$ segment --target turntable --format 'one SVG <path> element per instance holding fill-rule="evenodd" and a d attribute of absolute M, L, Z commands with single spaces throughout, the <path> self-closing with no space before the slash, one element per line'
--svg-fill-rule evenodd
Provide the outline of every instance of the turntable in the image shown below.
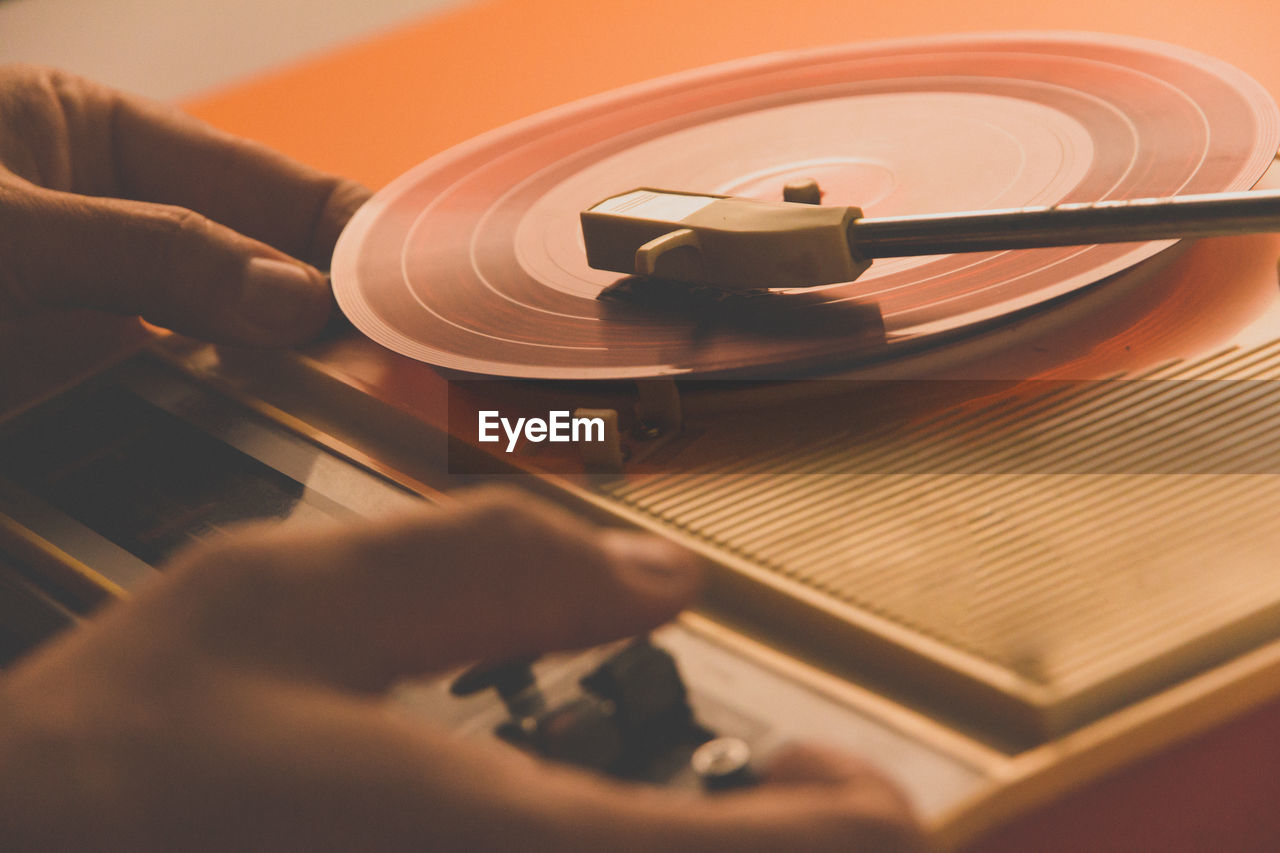
<path fill-rule="evenodd" d="M 1017 33 L 866 42 L 736 60 L 621 88 L 505 125 L 435 156 L 386 185 L 343 233 L 332 267 L 336 298 L 355 328 L 292 354 L 235 353 L 160 334 L 111 368 L 37 405 L 16 405 L 4 428 L 5 551 L 75 603 L 130 588 L 172 547 L 155 520 L 107 512 L 109 500 L 47 477 L 49 436 L 85 455 L 112 429 L 137 457 L 217 459 L 202 471 L 219 502 L 251 515 L 374 514 L 470 481 L 511 480 L 597 519 L 651 529 L 700 551 L 716 568 L 705 607 L 654 634 L 656 652 L 629 646 L 402 688 L 402 701 L 475 737 L 502 736 L 530 682 L 552 697 L 581 682 L 602 696 L 637 673 L 691 708 L 694 741 L 727 734 L 759 753 L 795 736 L 820 739 L 864 754 L 902 783 L 943 844 L 962 844 L 1024 812 L 1280 696 L 1280 538 L 1271 519 L 1280 490 L 1274 379 L 1280 375 L 1279 241 L 1270 235 L 1075 245 L 878 259 L 856 281 L 730 293 L 591 268 L 580 214 L 640 186 L 775 201 L 788 185 L 816 182 L 822 206 L 850 205 L 875 218 L 1269 189 L 1280 124 L 1267 90 L 1230 64 L 1163 43 L 1101 34 Z M 485 412 L 517 421 L 564 413 L 601 422 L 602 441 L 486 440 Z M 695 784 L 689 767 L 650 774 L 667 785 Z"/>

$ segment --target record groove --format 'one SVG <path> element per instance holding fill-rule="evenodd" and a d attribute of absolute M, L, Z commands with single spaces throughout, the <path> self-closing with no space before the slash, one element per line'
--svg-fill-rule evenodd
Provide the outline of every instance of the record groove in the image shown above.
<path fill-rule="evenodd" d="M 1169 242 L 1078 247 L 882 260 L 856 282 L 701 306 L 689 316 L 596 298 L 620 276 L 586 267 L 577 212 L 607 196 L 642 185 L 779 199 L 785 181 L 813 174 L 826 189 L 825 203 L 861 205 L 868 217 L 1248 189 L 1263 174 L 1280 141 L 1275 104 L 1257 82 L 1222 62 L 1179 48 L 1138 39 L 1091 35 L 1023 34 L 895 41 L 772 55 L 686 72 L 567 105 L 507 126 L 431 158 L 381 190 L 353 219 L 334 252 L 333 281 L 339 304 L 361 332 L 399 353 L 443 367 L 480 374 L 549 379 L 623 378 L 668 375 L 721 375 L 785 378 L 910 349 L 1062 296 L 1152 256 Z M 868 305 L 878 311 L 883 325 L 866 323 Z"/>

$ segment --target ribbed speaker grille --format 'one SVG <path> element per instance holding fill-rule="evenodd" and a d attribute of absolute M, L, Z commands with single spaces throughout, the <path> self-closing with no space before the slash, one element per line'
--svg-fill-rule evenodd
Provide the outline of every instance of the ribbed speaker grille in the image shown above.
<path fill-rule="evenodd" d="M 1208 663 L 1280 633 L 1280 476 L 1279 382 L 1259 381 L 1280 378 L 1280 342 L 1164 368 L 1136 380 L 1037 387 L 930 419 L 870 429 L 860 427 L 776 445 L 739 462 L 718 461 L 678 472 L 627 478 L 600 487 L 612 498 L 858 611 L 877 615 L 1007 671 L 1058 696 L 1069 696 L 1106 682 L 1150 678 L 1153 666 L 1175 673 L 1178 660 Z"/>

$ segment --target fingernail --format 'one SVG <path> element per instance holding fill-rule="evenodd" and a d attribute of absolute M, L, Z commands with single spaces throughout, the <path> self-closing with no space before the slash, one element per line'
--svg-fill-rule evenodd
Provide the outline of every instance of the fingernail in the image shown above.
<path fill-rule="evenodd" d="M 325 296 L 310 275 L 299 264 L 259 257 L 251 259 L 247 265 L 240 305 L 241 315 L 256 327 L 284 331 L 292 330 L 315 315 L 318 300 Z"/>
<path fill-rule="evenodd" d="M 694 587 L 700 585 L 703 573 L 701 563 L 693 553 L 682 547 L 656 536 L 618 531 L 607 533 L 604 542 L 609 551 L 621 565 L 632 571 L 632 576 L 637 576 L 647 581 L 675 587 Z"/>

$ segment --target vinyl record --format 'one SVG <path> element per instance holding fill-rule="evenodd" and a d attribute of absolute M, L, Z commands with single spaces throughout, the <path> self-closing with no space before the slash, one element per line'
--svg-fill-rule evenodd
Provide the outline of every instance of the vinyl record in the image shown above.
<path fill-rule="evenodd" d="M 1164 44 L 1115 36 L 1033 33 L 916 39 L 777 54 L 682 73 L 567 105 L 509 125 L 431 158 L 381 190 L 354 218 L 337 245 L 332 272 L 338 303 L 359 330 L 393 351 L 439 366 L 478 374 L 547 379 L 600 379 L 684 375 L 789 378 L 899 352 L 983 325 L 1087 286 L 1158 253 L 1168 241 L 880 260 L 857 282 L 723 299 L 700 292 L 673 295 L 641 286 L 613 299 L 599 297 L 622 277 L 586 266 L 578 212 L 619 191 L 646 186 L 777 199 L 788 180 L 815 177 L 825 191 L 824 203 L 859 205 L 867 216 L 887 216 L 1248 189 L 1269 166 L 1280 138 L 1276 107 L 1265 90 L 1245 74 L 1213 58 Z"/>

